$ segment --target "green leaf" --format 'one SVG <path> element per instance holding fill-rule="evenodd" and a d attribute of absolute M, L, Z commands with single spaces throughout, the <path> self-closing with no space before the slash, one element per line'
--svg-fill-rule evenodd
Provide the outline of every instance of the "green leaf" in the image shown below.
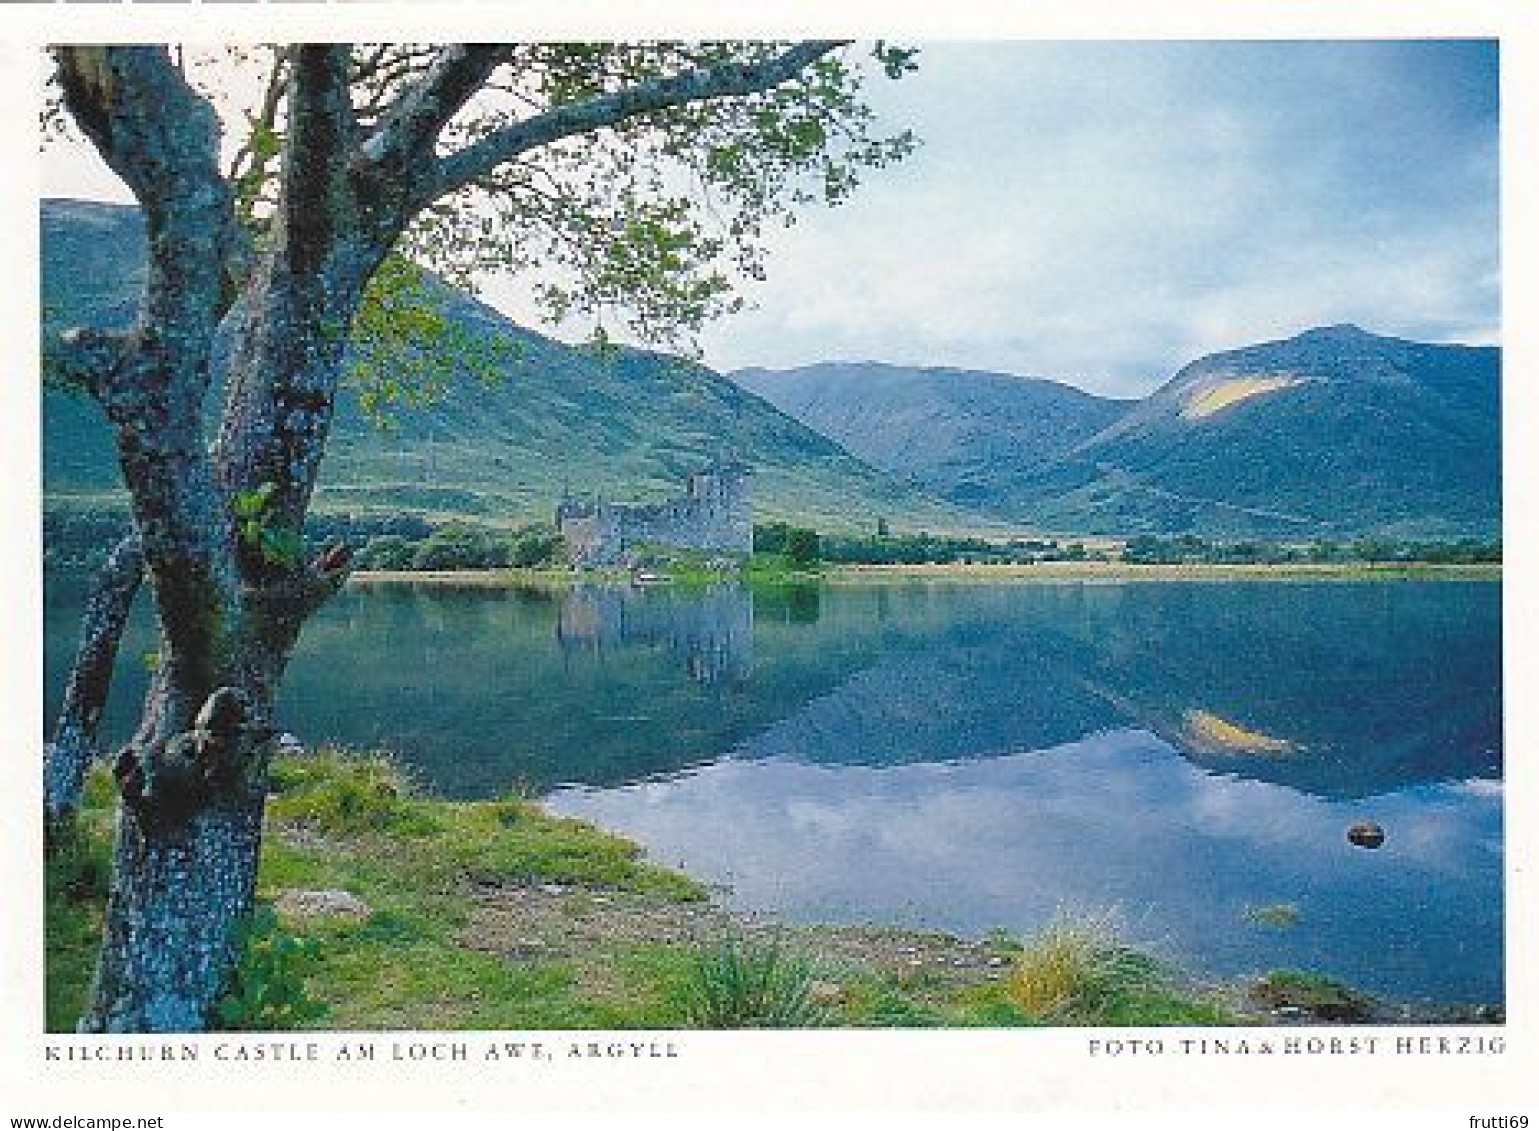
<path fill-rule="evenodd" d="M 272 563 L 292 568 L 298 565 L 302 557 L 303 547 L 302 537 L 296 529 L 264 527 L 261 530 L 258 546 L 265 559 Z"/>
<path fill-rule="evenodd" d="M 231 501 L 232 511 L 237 518 L 246 519 L 258 518 L 266 511 L 276 491 L 276 484 L 269 481 L 250 491 L 236 492 Z"/>

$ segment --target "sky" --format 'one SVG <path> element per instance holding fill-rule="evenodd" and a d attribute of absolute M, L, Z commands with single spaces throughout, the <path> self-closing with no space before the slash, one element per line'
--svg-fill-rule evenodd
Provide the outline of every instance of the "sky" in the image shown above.
<path fill-rule="evenodd" d="M 705 362 L 723 370 L 752 365 L 783 367 L 834 359 L 982 369 L 1062 379 L 1103 395 L 1141 396 L 1198 356 L 1335 322 L 1422 340 L 1496 343 L 1500 327 L 1497 69 L 1496 46 L 1476 41 L 1312 41 L 1308 42 L 945 43 L 922 46 L 919 72 L 896 83 L 873 79 L 871 98 L 887 122 L 919 133 L 921 149 L 898 167 L 870 172 L 853 200 L 840 208 L 804 213 L 796 227 L 772 236 L 768 280 L 745 291 L 754 308 L 711 325 L 700 339 Z M 120 187 L 85 155 L 59 154 L 44 162 L 45 193 L 123 200 Z M 485 297 L 516 317 L 526 313 L 515 280 L 489 280 Z"/>
<path fill-rule="evenodd" d="M 882 110 L 917 129 L 926 144 L 903 168 L 873 175 L 851 205 L 806 219 L 779 241 L 769 283 L 752 294 L 759 310 L 714 328 L 704 340 L 707 359 L 720 366 L 801 364 L 827 357 L 980 368 L 1063 379 L 1108 395 L 1141 394 L 1202 353 L 1346 321 L 1376 332 L 1440 341 L 1497 342 L 1500 313 L 1496 51 L 1478 42 L 946 45 L 924 50 L 919 74 L 883 90 Z"/>

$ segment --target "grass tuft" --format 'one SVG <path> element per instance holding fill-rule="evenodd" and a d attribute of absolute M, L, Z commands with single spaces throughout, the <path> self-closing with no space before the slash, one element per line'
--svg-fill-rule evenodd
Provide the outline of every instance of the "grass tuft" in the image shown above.
<path fill-rule="evenodd" d="M 717 1029 L 814 1027 L 827 1023 L 823 1008 L 813 1000 L 813 966 L 804 958 L 785 951 L 778 942 L 754 945 L 735 938 L 697 952 L 682 990 L 681 1012 L 691 1027 Z"/>
<path fill-rule="evenodd" d="M 274 796 L 268 810 L 274 818 L 305 824 L 326 835 L 342 837 L 374 832 L 400 836 L 426 836 L 438 828 L 425 806 L 415 799 L 416 787 L 404 769 L 387 754 L 354 755 L 323 748 L 313 754 L 275 760 L 270 773 L 270 789 Z"/>
<path fill-rule="evenodd" d="M 1172 1024 L 1222 1024 L 1229 1018 L 1216 1006 L 1176 991 L 1163 967 L 1151 956 L 1124 943 L 1114 916 L 1060 916 L 1021 946 L 1005 984 L 1006 998 L 1028 1018 L 1043 1024 L 1151 1025 Z"/>

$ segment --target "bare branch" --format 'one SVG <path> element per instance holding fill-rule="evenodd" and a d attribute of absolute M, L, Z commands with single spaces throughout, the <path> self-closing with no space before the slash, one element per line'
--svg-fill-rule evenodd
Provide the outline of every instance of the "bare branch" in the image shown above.
<path fill-rule="evenodd" d="M 363 155 L 380 174 L 398 177 L 415 165 L 431 160 L 439 134 L 465 103 L 483 88 L 494 70 L 508 59 L 512 49 L 505 45 L 451 45 L 439 51 L 425 72 L 385 112 L 371 137 L 364 144 Z"/>
<path fill-rule="evenodd" d="M 772 59 L 757 63 L 729 62 L 636 84 L 629 88 L 558 107 L 496 131 L 435 163 L 432 173 L 425 183 L 422 198 L 429 201 L 452 193 L 527 151 L 567 138 L 612 126 L 634 117 L 691 103 L 763 93 L 792 79 L 818 59 L 845 45 L 849 41 L 812 41 L 796 45 Z"/>

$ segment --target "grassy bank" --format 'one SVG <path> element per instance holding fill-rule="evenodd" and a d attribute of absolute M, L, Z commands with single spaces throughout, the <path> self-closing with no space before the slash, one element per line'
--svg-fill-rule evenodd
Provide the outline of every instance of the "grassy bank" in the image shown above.
<path fill-rule="evenodd" d="M 259 884 L 262 912 L 244 942 L 244 956 L 221 1021 L 233 1028 L 423 1029 L 606 1028 L 766 1025 L 953 1026 L 1100 1024 L 1225 1024 L 1245 1016 L 1232 990 L 1200 990 L 1118 939 L 1108 924 L 1066 920 L 1027 940 L 996 933 L 980 940 L 878 927 L 786 927 L 727 912 L 691 878 L 647 863 L 636 845 L 583 822 L 555 817 L 523 798 L 456 803 L 416 797 L 390 760 L 325 753 L 282 759 L 275 765 Z M 48 1028 L 70 1030 L 86 998 L 105 896 L 113 799 L 109 781 L 99 772 L 90 783 L 77 837 L 53 857 L 48 869 Z"/>

